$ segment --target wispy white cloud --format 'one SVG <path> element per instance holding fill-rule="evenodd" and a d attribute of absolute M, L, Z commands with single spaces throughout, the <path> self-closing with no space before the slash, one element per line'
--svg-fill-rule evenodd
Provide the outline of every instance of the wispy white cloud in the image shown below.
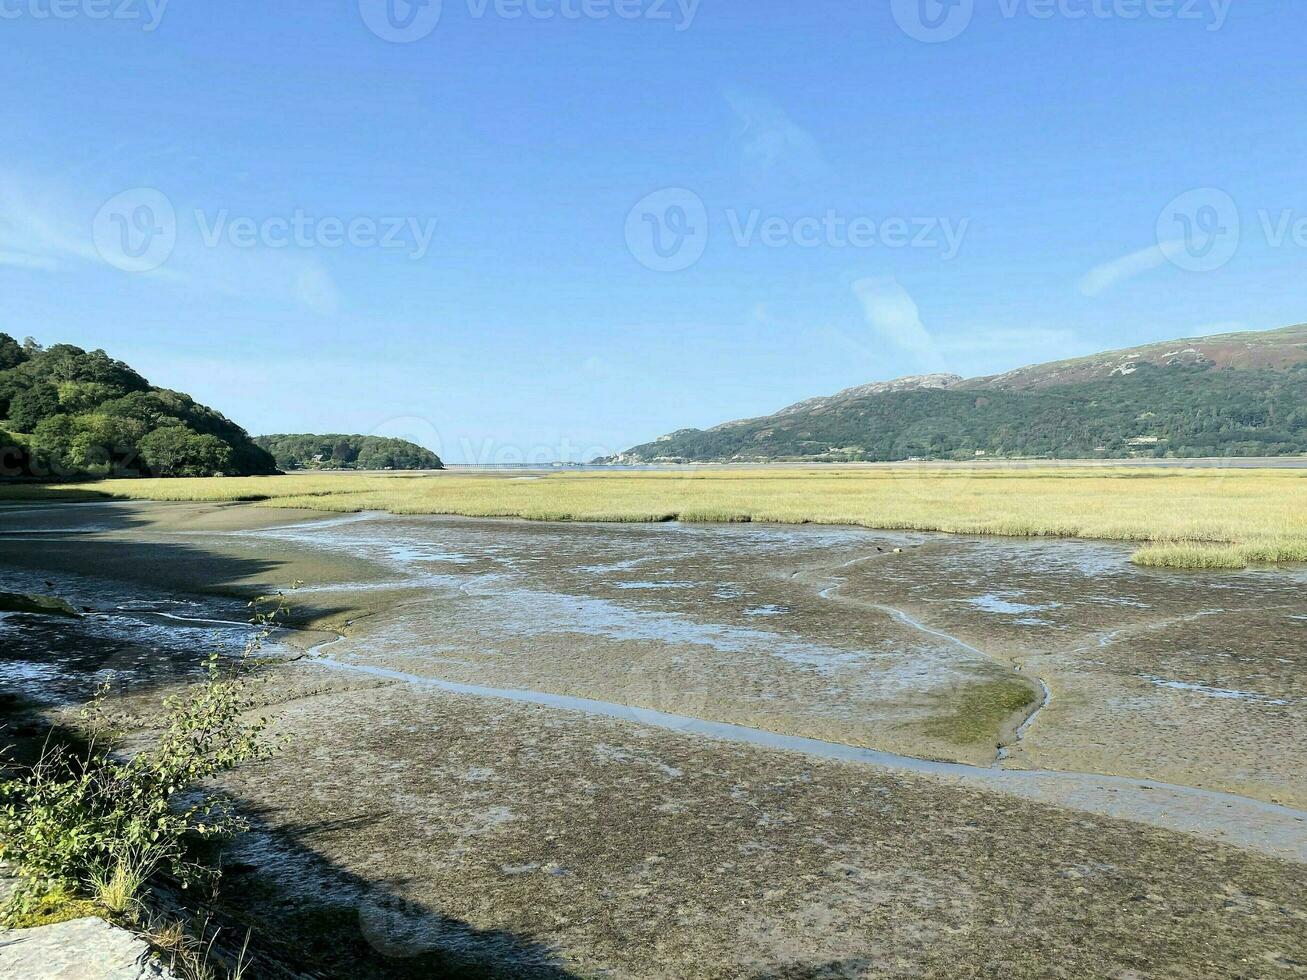
<path fill-rule="evenodd" d="M 1080 292 L 1086 296 L 1096 296 L 1115 286 L 1166 264 L 1168 260 L 1165 245 L 1153 245 L 1098 266 L 1088 272 L 1079 283 Z"/>
<path fill-rule="evenodd" d="M 21 252 L 0 250 L 0 266 L 5 266 L 36 271 L 54 271 L 59 267 L 56 260 L 47 256 L 34 255 Z"/>
<path fill-rule="evenodd" d="M 923 323 L 916 303 L 908 292 L 892 277 L 858 279 L 853 285 L 853 290 L 861 304 L 866 322 L 880 339 L 912 355 L 923 369 L 934 371 L 943 370 L 944 359 L 937 341 Z"/>
<path fill-rule="evenodd" d="M 244 300 L 292 305 L 322 315 L 336 314 L 342 303 L 340 291 L 324 264 L 313 254 L 262 248 L 242 249 L 223 241 L 207 245 L 191 210 L 177 207 L 177 244 L 164 265 L 150 271 L 131 274 Z M 54 183 L 0 169 L 0 267 L 70 276 L 107 272 L 127 276 L 108 263 L 95 246 L 94 220 L 107 194 L 100 198 L 85 193 L 75 194 Z"/>
<path fill-rule="evenodd" d="M 907 355 L 895 365 L 896 374 L 948 372 L 968 377 L 996 374 L 1031 364 L 1090 353 L 1094 349 L 1069 328 L 977 325 L 960 333 L 926 327 L 916 302 L 903 286 L 891 277 L 861 279 L 852 285 L 871 331 L 870 338 L 853 336 L 841 329 L 828 327 L 818 331 L 824 344 L 843 347 L 852 355 L 883 365 L 889 354 Z M 882 369 L 867 376 L 865 382 L 890 380 L 894 375 Z"/>
<path fill-rule="evenodd" d="M 58 266 L 61 259 L 72 259 L 89 262 L 100 260 L 91 241 L 89 219 L 80 236 L 73 219 L 76 209 L 71 200 L 52 186 L 31 180 L 23 181 L 9 171 L 0 170 L 0 251 L 10 258 L 2 264 L 23 268 L 49 270 Z"/>
<path fill-rule="evenodd" d="M 295 281 L 295 294 L 300 303 L 313 312 L 323 315 L 333 315 L 339 311 L 341 298 L 339 291 L 328 272 L 320 266 L 314 264 L 305 267 L 297 275 Z"/>
<path fill-rule="evenodd" d="M 726 100 L 736 116 L 739 124 L 735 137 L 742 165 L 750 178 L 763 181 L 788 180 L 804 182 L 829 176 L 831 169 L 816 139 L 806 130 L 796 124 L 780 106 L 767 99 L 732 89 L 725 93 Z"/>

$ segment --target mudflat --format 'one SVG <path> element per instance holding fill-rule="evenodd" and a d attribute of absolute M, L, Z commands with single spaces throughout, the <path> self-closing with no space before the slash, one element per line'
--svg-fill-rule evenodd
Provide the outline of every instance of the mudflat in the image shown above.
<path fill-rule="evenodd" d="M 236 910 L 296 938 L 340 975 L 419 975 L 442 963 L 511 976 L 1289 976 L 1307 960 L 1307 783 L 1304 574 L 1292 569 L 1186 572 L 1132 566 L 1129 545 L 1086 541 L 996 539 L 830 527 L 560 524 L 361 513 L 338 517 L 236 504 L 131 503 L 0 508 L 0 592 L 55 593 L 88 612 L 81 621 L 12 614 L 0 619 L 0 677 L 53 710 L 76 701 L 103 670 L 113 668 L 133 711 L 185 677 L 204 643 L 239 644 L 242 596 L 304 582 L 292 595 L 302 632 L 278 637 L 285 663 L 267 666 L 265 698 L 292 755 L 241 772 L 229 786 L 259 819 L 228 895 Z"/>

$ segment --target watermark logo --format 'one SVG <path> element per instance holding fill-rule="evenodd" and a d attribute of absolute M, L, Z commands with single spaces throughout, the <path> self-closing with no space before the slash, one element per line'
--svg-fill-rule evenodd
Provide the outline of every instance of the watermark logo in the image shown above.
<path fill-rule="evenodd" d="M 467 15 L 474 20 L 493 18 L 508 20 L 563 21 L 567 22 L 621 20 L 671 24 L 676 32 L 688 31 L 697 16 L 701 0 L 466 0 Z M 410 43 L 424 39 L 433 33 L 442 18 L 442 0 L 358 0 L 362 20 L 374 34 L 386 41 L 397 43 Z"/>
<path fill-rule="evenodd" d="M 409 216 L 315 216 L 301 207 L 280 215 L 262 216 L 234 215 L 230 209 L 195 209 L 180 218 L 169 197 L 154 188 L 137 188 L 117 194 L 101 207 L 93 222 L 93 239 L 96 250 L 107 263 L 130 274 L 154 271 L 170 260 L 178 244 L 179 232 L 195 233 L 201 246 L 208 249 L 223 247 L 239 250 L 332 249 L 349 248 L 400 251 L 410 260 L 419 261 L 427 256 L 437 231 L 438 219 Z"/>
<path fill-rule="evenodd" d="M 366 942 L 382 956 L 391 959 L 411 959 L 422 955 L 437 947 L 448 931 L 445 920 L 440 916 L 416 904 L 376 890 L 361 900 L 358 906 L 359 930 Z"/>
<path fill-rule="evenodd" d="M 799 216 L 766 213 L 759 209 L 726 208 L 711 214 L 702 197 L 685 188 L 667 188 L 646 196 L 628 212 L 624 231 L 629 252 L 643 266 L 659 273 L 678 272 L 692 267 L 703 257 L 709 243 L 711 218 L 718 218 L 728 231 L 731 244 L 738 248 L 795 249 L 923 249 L 936 251 L 944 261 L 956 258 L 970 228 L 970 218 L 926 217 L 875 217 L 868 215 L 846 215 L 834 210 Z"/>
<path fill-rule="evenodd" d="M 143 32 L 152 33 L 160 26 L 170 0 L 0 0 L 0 20 L 30 19 L 35 21 L 84 19 L 95 20 L 133 21 L 141 24 Z"/>
<path fill-rule="evenodd" d="M 367 431 L 367 435 L 406 441 L 429 449 L 449 465 L 495 469 L 537 468 L 541 469 L 558 468 L 589 464 L 594 460 L 611 456 L 616 452 L 610 445 L 577 443 L 566 437 L 556 441 L 531 443 L 504 441 L 493 438 L 474 439 L 465 436 L 446 442 L 437 426 L 428 418 L 417 415 L 402 415 L 387 418 Z"/>
<path fill-rule="evenodd" d="M 1158 244 L 1167 260 L 1179 268 L 1193 272 L 1213 271 L 1226 265 L 1238 251 L 1241 235 L 1241 222 L 1239 210 L 1234 200 L 1227 192 L 1214 188 L 1198 188 L 1179 195 L 1164 208 L 1157 221 L 1156 232 Z"/>
<path fill-rule="evenodd" d="M 1021 18 L 1038 21 L 1118 20 L 1122 21 L 1165 20 L 1202 24 L 1208 32 L 1219 31 L 1226 22 L 1234 0 L 998 0 L 999 16 L 1005 22 Z M 927 43 L 937 43 L 953 40 L 967 30 L 974 18 L 976 0 L 891 0 L 891 12 L 900 29 L 911 38 Z"/>
<path fill-rule="evenodd" d="M 630 717 L 640 724 L 677 731 L 692 729 L 699 722 L 709 718 L 709 691 L 703 679 L 687 671 L 664 672 L 666 671 L 638 671 L 632 676 L 631 700 L 639 703 L 629 705 Z"/>
<path fill-rule="evenodd" d="M 121 193 L 106 201 L 96 214 L 93 224 L 93 239 L 97 251 L 105 262 L 125 272 L 140 273 L 152 271 L 162 266 L 172 255 L 177 243 L 177 215 L 171 202 L 162 192 L 152 188 L 135 188 Z"/>
<path fill-rule="evenodd" d="M 958 37 L 970 25 L 974 12 L 974 0 L 891 0 L 892 15 L 902 31 L 910 37 L 925 43 L 942 43 Z"/>
<path fill-rule="evenodd" d="M 380 39 L 393 43 L 412 43 L 422 40 L 434 32 L 440 21 L 443 10 L 443 0 L 358 0 L 359 11 L 366 26 Z"/>
<path fill-rule="evenodd" d="M 491 468 L 546 468 L 582 465 L 613 455 L 613 447 L 594 444 L 575 443 L 565 437 L 555 442 L 543 442 L 532 444 L 503 442 L 493 439 L 474 440 L 461 437 L 458 442 L 459 457 L 464 465 Z"/>
<path fill-rule="evenodd" d="M 667 188 L 653 193 L 640 200 L 629 212 L 626 220 L 625 235 L 629 251 L 642 265 L 656 272 L 678 272 L 689 268 L 698 262 L 707 248 L 709 233 L 709 220 L 706 206 L 698 194 L 684 188 Z"/>

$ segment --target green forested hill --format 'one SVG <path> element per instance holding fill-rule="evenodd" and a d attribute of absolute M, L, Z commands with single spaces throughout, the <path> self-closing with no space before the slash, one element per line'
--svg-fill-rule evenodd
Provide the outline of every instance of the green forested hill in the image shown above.
<path fill-rule="evenodd" d="M 100 350 L 89 352 L 65 343 L 44 348 L 31 341 L 22 344 L 0 332 L 0 477 L 62 479 L 102 476 L 194 476 L 266 474 L 277 471 L 271 455 L 254 444 L 243 429 L 214 410 L 199 404 L 183 393 L 154 387 L 127 365 Z"/>
<path fill-rule="evenodd" d="M 965 379 L 939 375 L 887 385 L 872 385 L 798 404 L 771 416 L 729 423 L 707 430 L 682 430 L 614 458 L 625 463 L 664 460 L 702 461 L 972 459 L 979 455 L 1002 457 L 1099 458 L 1280 455 L 1307 453 L 1307 329 L 1299 327 L 1275 332 L 1227 335 L 1156 345 L 1027 368 L 991 378 Z"/>
<path fill-rule="evenodd" d="M 330 434 L 281 434 L 256 437 L 254 441 L 273 455 L 279 468 L 287 470 L 301 469 L 414 470 L 443 469 L 443 463 L 436 454 L 418 445 L 404 440 L 374 436 Z"/>

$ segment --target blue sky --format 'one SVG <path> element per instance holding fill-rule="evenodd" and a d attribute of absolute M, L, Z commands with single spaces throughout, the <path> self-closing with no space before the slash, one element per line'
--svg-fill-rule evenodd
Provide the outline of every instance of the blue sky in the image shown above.
<path fill-rule="evenodd" d="M 987 374 L 1042 360 L 1203 332 L 1270 328 L 1307 320 L 1307 75 L 1303 10 L 1294 0 L 852 0 L 452 0 L 413 9 L 401 0 L 259 3 L 249 0 L 0 0 L 0 331 L 110 350 L 159 383 L 218 407 L 252 431 L 349 431 L 412 435 L 457 462 L 583 457 L 627 447 L 673 429 L 753 415 L 852 385 L 923 371 Z"/>

